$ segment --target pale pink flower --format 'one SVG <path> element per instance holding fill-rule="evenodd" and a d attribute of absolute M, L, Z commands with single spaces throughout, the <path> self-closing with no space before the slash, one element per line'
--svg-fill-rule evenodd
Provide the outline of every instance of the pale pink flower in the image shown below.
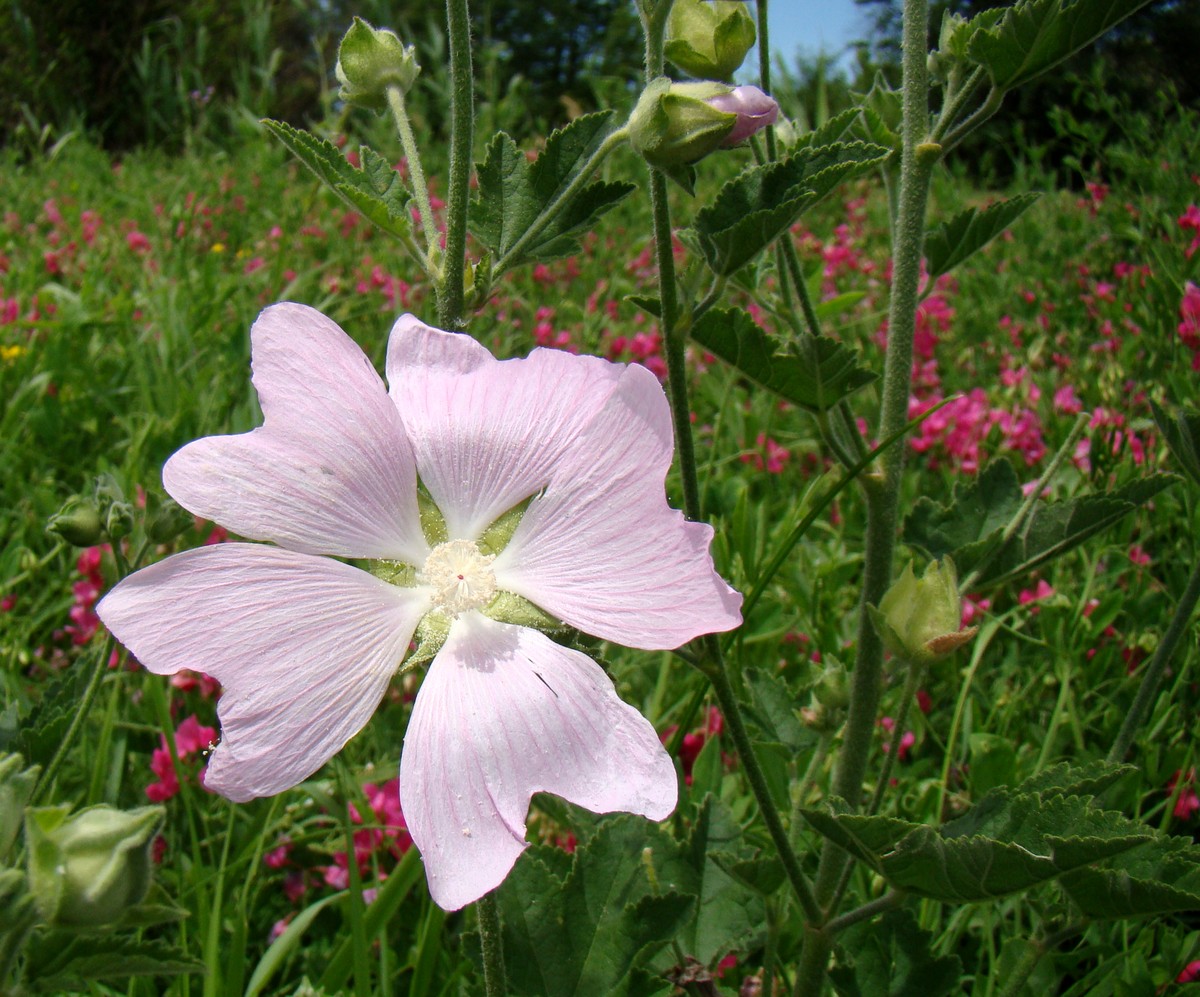
<path fill-rule="evenodd" d="M 663 820 L 677 803 L 676 773 L 651 724 L 617 697 L 612 682 L 589 656 L 553 641 L 541 630 L 488 616 L 495 593 L 508 592 L 575 629 L 642 649 L 671 649 L 703 633 L 730 630 L 740 622 L 740 597 L 715 574 L 709 550 L 713 530 L 667 507 L 663 483 L 673 455 L 672 424 L 663 390 L 647 369 L 549 349 L 502 363 L 471 338 L 431 329 L 407 314 L 394 324 L 386 358 L 390 393 L 362 351 L 336 324 L 305 305 L 281 304 L 264 310 L 251 331 L 253 376 L 266 424 L 244 435 L 203 438 L 175 453 L 164 469 L 164 486 L 185 508 L 242 536 L 276 544 L 226 543 L 178 553 L 123 580 L 97 607 L 104 622 L 151 672 L 203 671 L 225 687 L 217 708 L 223 734 L 207 768 L 206 787 L 239 802 L 277 793 L 307 779 L 367 723 L 408 651 L 419 621 L 442 619 L 447 632 L 415 700 L 400 765 L 400 796 L 408 829 L 423 857 L 433 899 L 454 910 L 497 887 L 525 847 L 525 817 L 532 794 L 546 791 L 597 812 L 624 810 Z M 476 544 L 497 518 L 529 500 L 509 543 L 489 554 Z M 418 479 L 446 523 L 443 543 L 427 540 L 418 506 Z M 367 559 L 375 574 L 335 558 Z"/>

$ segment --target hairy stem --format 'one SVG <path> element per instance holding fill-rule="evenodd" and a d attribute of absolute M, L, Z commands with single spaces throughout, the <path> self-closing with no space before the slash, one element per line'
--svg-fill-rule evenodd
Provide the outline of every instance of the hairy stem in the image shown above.
<path fill-rule="evenodd" d="M 439 254 L 438 235 L 433 216 L 426 178 L 407 111 L 403 90 L 398 86 L 388 86 L 386 91 L 389 107 L 399 135 L 408 166 L 413 196 L 416 201 L 426 246 L 424 259 L 425 269 L 435 280 L 438 268 L 437 259 Z"/>
<path fill-rule="evenodd" d="M 507 988 L 501 939 L 501 929 L 499 913 L 494 893 L 488 893 L 476 902 L 476 910 L 480 935 L 483 960 L 485 993 L 489 997 L 507 997 Z"/>
<path fill-rule="evenodd" d="M 451 93 L 451 143 L 447 200 L 447 220 L 445 257 L 437 292 L 439 323 L 446 330 L 461 330 L 464 325 L 464 285 L 470 174 L 472 166 L 474 117 L 472 63 L 468 0 L 447 0 Z"/>

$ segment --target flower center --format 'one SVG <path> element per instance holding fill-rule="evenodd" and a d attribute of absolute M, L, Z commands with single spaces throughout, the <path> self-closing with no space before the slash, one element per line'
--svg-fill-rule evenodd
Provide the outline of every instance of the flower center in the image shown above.
<path fill-rule="evenodd" d="M 489 566 L 496 555 L 484 555 L 473 541 L 455 540 L 439 544 L 430 552 L 418 577 L 420 583 L 431 587 L 434 593 L 435 607 L 451 617 L 456 617 L 461 613 L 488 605 L 497 592 L 495 576 Z"/>

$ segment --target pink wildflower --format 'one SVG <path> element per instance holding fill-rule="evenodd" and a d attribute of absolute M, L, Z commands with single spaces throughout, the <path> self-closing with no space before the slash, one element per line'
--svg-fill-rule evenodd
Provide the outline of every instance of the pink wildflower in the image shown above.
<path fill-rule="evenodd" d="M 280 792 L 310 776 L 366 724 L 406 654 L 419 623 L 435 654 L 413 706 L 401 759 L 399 785 L 407 828 L 424 859 L 432 898 L 446 910 L 461 908 L 499 885 L 525 847 L 525 815 L 533 792 L 550 792 L 598 812 L 624 810 L 663 820 L 677 803 L 676 773 L 651 724 L 617 697 L 612 682 L 589 656 L 554 642 L 532 624 L 568 626 L 643 649 L 670 649 L 704 633 L 731 629 L 740 623 L 740 597 L 716 575 L 709 552 L 713 529 L 686 520 L 665 504 L 664 481 L 673 453 L 670 413 L 660 385 L 646 369 L 548 349 L 501 363 L 471 338 L 429 328 L 407 314 L 392 329 L 387 358 L 391 394 L 362 352 L 337 325 L 313 309 L 288 303 L 264 310 L 251 331 L 253 370 L 266 425 L 244 435 L 199 439 L 174 455 L 163 470 L 166 488 L 184 507 L 245 537 L 278 544 L 226 543 L 178 553 L 123 580 L 97 606 L 103 620 L 151 672 L 170 675 L 185 666 L 212 675 L 226 688 L 218 708 L 223 738 L 213 754 L 205 786 L 239 802 Z M 338 559 L 369 559 L 372 573 Z"/>
<path fill-rule="evenodd" d="M 1189 983 L 1200 982 L 1200 960 L 1195 960 L 1187 965 L 1177 976 L 1175 982 L 1180 984 L 1185 983 Z"/>
<path fill-rule="evenodd" d="M 1183 783 L 1175 800 L 1173 811 L 1175 818 L 1184 821 L 1191 820 L 1200 808 L 1200 799 L 1195 788 L 1196 772 L 1193 767 L 1184 775 L 1181 770 L 1176 770 L 1167 785 L 1166 792 L 1169 797 L 1175 794 L 1177 785 L 1182 777 Z"/>

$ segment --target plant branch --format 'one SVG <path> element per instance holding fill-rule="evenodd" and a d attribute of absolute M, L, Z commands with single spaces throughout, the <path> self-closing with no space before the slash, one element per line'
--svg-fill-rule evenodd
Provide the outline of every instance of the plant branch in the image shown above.
<path fill-rule="evenodd" d="M 473 77 L 468 0 L 447 0 L 451 94 L 451 143 L 447 200 L 447 223 L 445 253 L 437 294 L 439 322 L 443 329 L 458 331 L 464 327 L 464 310 L 467 225 L 470 177 L 472 166 L 474 118 L 473 99 Z"/>

